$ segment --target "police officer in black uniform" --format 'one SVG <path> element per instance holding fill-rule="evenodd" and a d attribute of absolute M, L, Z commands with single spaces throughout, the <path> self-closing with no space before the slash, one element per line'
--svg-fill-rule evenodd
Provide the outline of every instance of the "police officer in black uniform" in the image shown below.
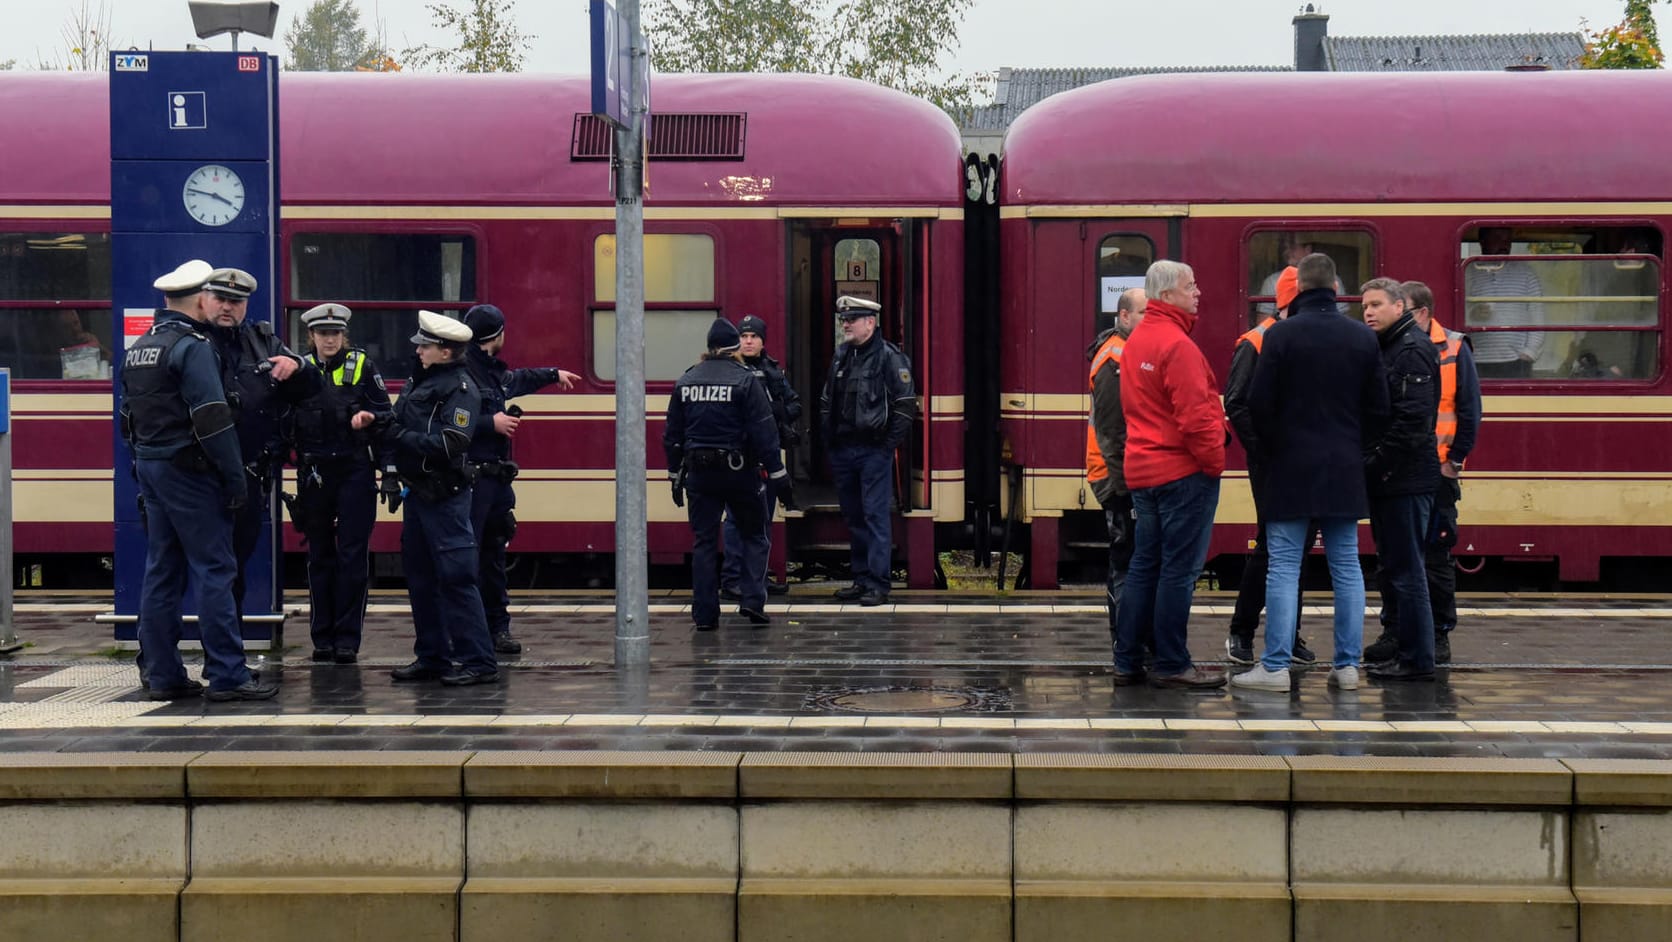
<path fill-rule="evenodd" d="M 472 528 L 480 551 L 478 588 L 496 653 L 519 654 L 523 645 L 512 635 L 506 572 L 506 549 L 515 532 L 513 481 L 519 470 L 510 457 L 511 439 L 520 423 L 520 410 L 508 413 L 505 401 L 533 393 L 554 383 L 571 390 L 580 377 L 574 373 L 555 368 L 511 369 L 499 356 L 506 343 L 505 316 L 495 305 L 479 304 L 468 310 L 463 322 L 472 330 L 473 343 L 466 356 L 470 374 L 481 394 L 482 408 L 468 456 L 476 471 L 471 512 Z"/>
<path fill-rule="evenodd" d="M 772 487 L 787 508 L 796 508 L 790 480 L 780 458 L 778 435 L 767 393 L 751 371 L 740 362 L 738 329 L 722 318 L 713 323 L 707 335 L 708 354 L 680 377 L 670 398 L 663 444 L 673 485 L 674 503 L 681 506 L 689 494 L 688 518 L 694 535 L 692 571 L 693 593 L 692 613 L 697 631 L 715 630 L 719 625 L 718 554 L 722 511 L 729 511 L 738 525 L 745 553 L 740 579 L 741 613 L 756 627 L 771 623 L 765 612 L 765 559 L 757 554 L 765 544 L 758 537 L 765 524 L 762 487 Z M 764 484 L 758 471 L 763 466 L 769 474 Z"/>
<path fill-rule="evenodd" d="M 375 520 L 378 490 L 374 475 L 372 431 L 351 429 L 352 415 L 364 411 L 376 416 L 392 415 L 391 402 L 378 369 L 362 349 L 349 347 L 347 331 L 353 313 L 344 305 L 329 303 L 314 307 L 300 315 L 314 349 L 303 360 L 323 376 L 321 391 L 297 404 L 290 417 L 287 440 L 296 455 L 297 495 L 291 507 L 294 523 L 307 539 L 312 661 L 355 664 L 361 641 L 369 584 L 369 542 Z M 380 465 L 392 466 L 393 456 L 388 446 L 379 444 Z M 392 472 L 386 473 L 386 492 L 399 486 Z"/>
<path fill-rule="evenodd" d="M 249 297 L 258 289 L 255 277 L 234 267 L 214 270 L 205 288 L 216 304 L 209 336 L 220 358 L 223 382 L 233 413 L 247 480 L 247 499 L 235 518 L 233 543 L 237 572 L 233 590 L 241 621 L 246 568 L 259 540 L 261 524 L 271 515 L 272 484 L 284 462 L 281 423 L 293 405 L 318 392 L 322 386 L 320 374 L 277 338 L 270 322 L 247 322 Z"/>
<path fill-rule="evenodd" d="M 778 362 L 765 352 L 766 324 L 761 318 L 751 315 L 742 318 L 737 324 L 741 339 L 740 350 L 743 364 L 751 370 L 768 393 L 781 447 L 792 449 L 800 439 L 798 424 L 802 414 L 802 402 Z M 735 519 L 728 514 L 723 528 L 724 558 L 721 574 L 721 597 L 730 600 L 741 600 L 738 588 L 744 550 Z M 759 558 L 764 561 L 770 554 L 771 523 L 775 509 L 775 497 L 772 488 L 763 489 L 766 526 L 761 530 Z M 783 594 L 789 587 L 769 581 L 763 571 L 761 578 L 770 594 Z"/>
<path fill-rule="evenodd" d="M 477 589 L 477 548 L 470 525 L 471 485 L 466 457 L 481 407 L 481 397 L 466 368 L 465 358 L 472 331 L 458 320 L 432 312 L 420 310 L 415 368 L 395 407 L 392 420 L 380 422 L 371 411 L 360 411 L 351 418 L 351 428 L 360 429 L 377 425 L 380 438 L 394 450 L 396 468 L 405 487 L 402 556 L 415 630 L 415 661 L 390 673 L 397 682 L 439 679 L 444 684 L 458 686 L 498 682 L 498 668 Z"/>
<path fill-rule="evenodd" d="M 147 559 L 139 613 L 140 664 L 152 700 L 171 700 L 202 694 L 212 700 L 258 700 L 274 697 L 278 687 L 257 682 L 246 666 L 233 595 L 234 563 L 232 552 L 233 513 L 245 503 L 247 491 L 232 417 L 213 350 L 206 336 L 212 309 L 218 306 L 202 290 L 214 270 L 205 262 L 193 259 L 153 283 L 167 297 L 167 307 L 156 312 L 152 328 L 126 351 L 121 368 L 123 434 L 134 455 L 147 539 Z M 188 677 L 177 647 L 182 631 L 182 601 L 189 574 L 196 591 L 208 690 Z"/>
<path fill-rule="evenodd" d="M 893 456 L 909 435 L 916 408 L 909 358 L 876 331 L 881 304 L 844 295 L 837 300 L 837 316 L 845 339 L 835 352 L 821 400 L 821 417 L 843 516 L 850 530 L 853 584 L 835 592 L 836 599 L 871 606 L 885 604 L 891 588 L 891 509 Z"/>

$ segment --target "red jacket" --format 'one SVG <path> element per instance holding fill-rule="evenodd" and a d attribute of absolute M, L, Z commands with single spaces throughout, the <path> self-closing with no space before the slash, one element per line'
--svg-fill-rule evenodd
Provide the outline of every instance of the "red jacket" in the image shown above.
<path fill-rule="evenodd" d="M 1143 319 L 1133 331 L 1123 351 L 1120 392 L 1127 433 L 1124 466 L 1127 486 L 1132 489 L 1161 486 L 1199 472 L 1218 479 L 1225 469 L 1226 424 L 1216 379 L 1200 349 L 1188 338 L 1198 316 L 1156 299 L 1150 299 Z"/>

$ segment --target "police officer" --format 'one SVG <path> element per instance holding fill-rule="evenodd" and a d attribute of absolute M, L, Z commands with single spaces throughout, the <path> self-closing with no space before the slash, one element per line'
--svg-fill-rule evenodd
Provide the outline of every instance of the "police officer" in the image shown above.
<path fill-rule="evenodd" d="M 853 584 L 835 592 L 836 599 L 873 607 L 886 603 L 891 587 L 891 489 L 894 452 L 905 442 L 915 416 L 916 402 L 909 359 L 894 345 L 876 333 L 881 304 L 844 295 L 837 300 L 837 315 L 845 341 L 836 350 L 821 399 L 821 417 L 843 516 L 850 530 Z"/>
<path fill-rule="evenodd" d="M 247 480 L 247 499 L 234 518 L 233 546 L 236 563 L 234 594 L 241 621 L 246 568 L 259 540 L 261 525 L 271 514 L 271 485 L 283 463 L 282 420 L 294 404 L 319 392 L 322 377 L 276 337 L 270 322 L 247 322 L 248 300 L 258 287 L 255 277 L 234 267 L 214 270 L 205 288 L 215 303 L 209 336 L 220 358 L 223 383 L 231 406 Z"/>
<path fill-rule="evenodd" d="M 344 305 L 329 303 L 314 307 L 300 315 L 314 349 L 303 360 L 323 377 L 321 391 L 297 404 L 290 417 L 288 441 L 296 453 L 297 495 L 291 509 L 295 525 L 307 537 L 312 661 L 355 664 L 360 646 L 369 585 L 368 548 L 376 513 L 377 495 L 370 430 L 352 430 L 351 417 L 362 410 L 376 416 L 392 414 L 391 403 L 379 370 L 362 349 L 349 347 L 347 329 L 353 313 Z M 384 482 L 398 494 L 398 482 L 390 471 Z M 392 465 L 392 452 L 381 444 L 378 452 Z"/>
<path fill-rule="evenodd" d="M 460 321 L 433 312 L 419 311 L 419 331 L 411 339 L 418 349 L 411 379 L 403 391 L 390 420 L 380 421 L 370 410 L 355 413 L 350 427 L 361 429 L 378 425 L 380 438 L 392 448 L 400 478 L 406 487 L 402 536 L 402 557 L 415 629 L 414 662 L 390 672 L 397 682 L 439 679 L 444 684 L 458 686 L 498 682 L 499 673 L 476 585 L 477 550 L 470 524 L 471 486 L 466 458 L 482 400 L 464 360 L 472 331 Z"/>
<path fill-rule="evenodd" d="M 274 697 L 278 687 L 257 682 L 246 666 L 233 595 L 234 567 L 232 551 L 233 513 L 245 503 L 247 491 L 232 417 L 207 331 L 215 304 L 203 290 L 214 269 L 202 260 L 191 260 L 153 283 L 166 297 L 166 308 L 156 312 L 152 328 L 126 351 L 121 370 L 123 434 L 134 454 L 147 538 L 147 554 L 138 625 L 142 667 L 151 700 L 173 700 L 202 694 L 212 700 L 256 700 Z M 189 574 L 196 591 L 208 691 L 188 677 L 177 647 L 182 631 L 182 600 Z"/>
<path fill-rule="evenodd" d="M 693 531 L 693 618 L 697 631 L 710 631 L 719 627 L 718 554 L 722 511 L 730 511 L 742 537 L 744 557 L 740 578 L 741 612 L 755 627 L 771 624 L 765 612 L 765 558 L 758 555 L 766 543 L 758 537 L 765 526 L 763 487 L 773 488 L 786 507 L 795 508 L 792 486 L 780 458 L 778 434 L 767 393 L 752 371 L 740 362 L 738 329 L 723 318 L 714 322 L 707 335 L 708 354 L 679 378 L 669 402 L 663 444 L 673 485 L 674 504 L 683 506 L 689 493 L 688 518 Z M 764 485 L 758 469 L 764 467 L 769 475 Z"/>
<path fill-rule="evenodd" d="M 801 399 L 789 382 L 778 362 L 764 351 L 766 324 L 761 318 L 751 315 L 742 318 L 737 325 L 741 337 L 740 350 L 743 364 L 751 370 L 768 394 L 781 448 L 792 449 L 799 440 L 798 424 L 802 413 Z M 738 588 L 744 552 L 735 519 L 728 514 L 723 525 L 724 559 L 721 574 L 721 597 L 730 600 L 741 600 Z M 769 557 L 771 524 L 775 508 L 774 491 L 763 488 L 765 527 L 761 530 L 759 557 L 763 562 Z M 764 570 L 760 577 L 770 594 L 786 593 L 789 587 L 768 581 Z"/>
<path fill-rule="evenodd" d="M 512 370 L 499 356 L 506 343 L 505 316 L 495 305 L 481 304 L 467 310 L 464 322 L 471 329 L 473 342 L 467 357 L 468 369 L 481 395 L 481 411 L 468 456 L 476 471 L 471 510 L 472 529 L 479 549 L 478 589 L 496 653 L 519 654 L 523 646 L 511 634 L 505 551 L 515 532 L 513 481 L 519 470 L 510 457 L 510 443 L 522 419 L 506 410 L 506 401 L 558 383 L 567 391 L 581 378 L 577 374 L 555 368 L 528 368 Z"/>

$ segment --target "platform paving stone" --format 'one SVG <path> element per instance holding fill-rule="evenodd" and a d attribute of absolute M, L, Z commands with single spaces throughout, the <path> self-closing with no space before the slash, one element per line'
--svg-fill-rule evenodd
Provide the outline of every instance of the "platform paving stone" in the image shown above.
<path fill-rule="evenodd" d="M 1433 684 L 1366 685 L 1354 692 L 1326 687 L 1327 662 L 1299 676 L 1293 693 L 1169 691 L 1111 686 L 1107 623 L 1095 596 L 1028 592 L 1003 598 L 900 592 L 893 612 L 830 607 L 824 594 L 799 590 L 786 603 L 775 601 L 773 626 L 754 631 L 732 616 L 718 633 L 694 633 L 675 593 L 653 596 L 651 663 L 647 670 L 618 671 L 612 666 L 614 618 L 607 599 L 593 594 L 523 597 L 512 607 L 525 654 L 506 661 L 502 684 L 461 689 L 392 683 L 387 670 L 410 659 L 410 620 L 397 594 L 375 597 L 360 665 L 312 665 L 303 613 L 290 620 L 284 652 L 252 652 L 283 685 L 278 699 L 261 703 L 149 702 L 138 688 L 129 653 L 116 650 L 111 627 L 92 622 L 109 600 L 22 597 L 16 624 L 28 648 L 0 665 L 0 751 L 181 751 L 234 749 L 661 750 L 1365 755 L 1560 758 L 1672 758 L 1672 597 L 1489 596 L 1459 600 L 1469 614 L 1453 637 L 1455 664 Z M 1228 594 L 1203 593 L 1192 620 L 1191 648 L 1198 663 L 1222 665 Z M 1310 598 L 1301 631 L 1327 661 L 1329 614 Z M 199 670 L 200 657 L 187 650 L 188 667 Z"/>

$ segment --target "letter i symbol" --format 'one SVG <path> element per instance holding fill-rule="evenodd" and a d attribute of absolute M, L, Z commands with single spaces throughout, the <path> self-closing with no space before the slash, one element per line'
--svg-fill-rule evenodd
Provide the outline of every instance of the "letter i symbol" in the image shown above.
<path fill-rule="evenodd" d="M 187 126 L 187 120 L 186 111 L 184 107 L 186 99 L 184 95 L 176 94 L 171 98 L 173 127 L 182 128 Z"/>

